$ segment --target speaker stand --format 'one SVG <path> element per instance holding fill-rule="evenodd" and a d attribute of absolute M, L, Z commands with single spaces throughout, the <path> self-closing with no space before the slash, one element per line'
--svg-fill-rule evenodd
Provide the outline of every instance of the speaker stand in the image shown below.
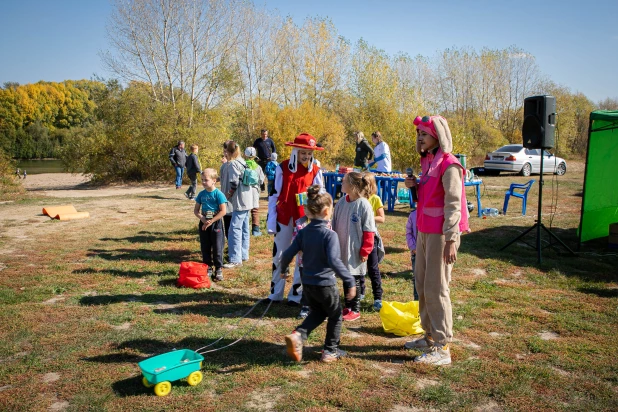
<path fill-rule="evenodd" d="M 538 213 L 536 223 L 500 249 L 503 250 L 512 244 L 521 239 L 534 229 L 536 229 L 536 242 L 534 247 L 526 242 L 522 242 L 536 250 L 537 250 L 538 263 L 542 264 L 541 229 L 542 229 L 552 238 L 559 242 L 573 257 L 576 254 L 560 239 L 545 226 L 542 222 L 542 196 L 544 183 L 543 178 L 544 156 L 544 150 L 546 149 L 541 148 L 540 175 L 539 184 Z M 553 246 L 550 242 L 549 246 Z"/>

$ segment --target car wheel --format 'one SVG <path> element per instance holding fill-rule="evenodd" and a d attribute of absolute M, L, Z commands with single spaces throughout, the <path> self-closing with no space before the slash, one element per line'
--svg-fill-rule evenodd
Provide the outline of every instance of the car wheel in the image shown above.
<path fill-rule="evenodd" d="M 532 168 L 530 164 L 529 163 L 525 163 L 522 168 L 520 172 L 520 175 L 525 176 L 530 176 L 532 171 Z"/>
<path fill-rule="evenodd" d="M 561 176 L 565 174 L 566 172 L 566 164 L 564 163 L 560 163 L 556 168 L 555 174 Z"/>

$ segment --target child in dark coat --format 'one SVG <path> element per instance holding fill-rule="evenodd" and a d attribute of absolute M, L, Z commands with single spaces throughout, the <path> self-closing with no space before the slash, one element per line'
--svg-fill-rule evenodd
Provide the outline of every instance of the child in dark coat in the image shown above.
<path fill-rule="evenodd" d="M 307 340 L 309 334 L 327 318 L 327 327 L 323 353 L 321 358 L 322 362 L 333 362 L 346 354 L 339 348 L 342 319 L 342 310 L 335 274 L 341 278 L 346 289 L 346 298 L 350 299 L 356 295 L 355 280 L 341 261 L 338 235 L 328 228 L 328 221 L 332 213 L 332 199 L 328 193 L 320 193 L 320 186 L 314 185 L 307 188 L 307 203 L 305 207 L 305 213 L 311 220 L 307 226 L 298 232 L 291 245 L 283 252 L 281 262 L 281 278 L 287 277 L 288 267 L 295 255 L 299 252 L 303 252 L 303 267 L 301 278 L 304 299 L 310 307 L 310 313 L 293 332 L 285 337 L 288 355 L 297 362 L 302 361 L 303 342 Z"/>

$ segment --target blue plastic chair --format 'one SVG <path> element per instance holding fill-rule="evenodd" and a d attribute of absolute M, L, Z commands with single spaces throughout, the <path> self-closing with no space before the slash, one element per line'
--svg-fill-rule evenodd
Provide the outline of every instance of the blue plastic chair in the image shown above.
<path fill-rule="evenodd" d="M 531 180 L 524 184 L 511 183 L 509 190 L 506 193 L 503 208 L 503 214 L 506 215 L 509 200 L 511 196 L 523 199 L 522 200 L 522 215 L 526 215 L 527 196 L 529 191 L 531 187 L 535 180 Z M 523 193 L 516 192 L 516 190 L 523 190 Z"/>

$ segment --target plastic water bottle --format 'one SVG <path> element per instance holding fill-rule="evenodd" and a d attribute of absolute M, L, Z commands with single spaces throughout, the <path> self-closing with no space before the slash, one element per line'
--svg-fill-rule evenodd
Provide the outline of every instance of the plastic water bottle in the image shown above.
<path fill-rule="evenodd" d="M 499 214 L 498 210 L 495 208 L 484 208 L 482 211 L 482 215 L 485 217 L 489 216 L 492 217 L 497 217 Z"/>

